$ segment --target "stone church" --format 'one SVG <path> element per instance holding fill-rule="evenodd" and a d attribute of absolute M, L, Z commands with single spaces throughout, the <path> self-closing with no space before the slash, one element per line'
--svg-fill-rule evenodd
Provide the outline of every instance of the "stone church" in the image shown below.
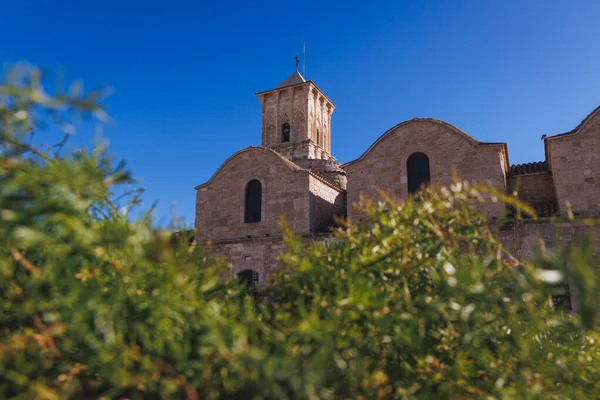
<path fill-rule="evenodd" d="M 352 206 L 361 195 L 374 197 L 380 189 L 398 198 L 406 198 L 423 184 L 451 184 L 454 169 L 462 179 L 489 183 L 509 193 L 517 191 L 520 198 L 534 207 L 539 216 L 546 217 L 563 214 L 569 206 L 576 216 L 598 216 L 600 209 L 600 106 L 571 131 L 555 135 L 544 135 L 545 161 L 510 166 L 507 144 L 500 142 L 488 143 L 479 141 L 447 122 L 431 118 L 417 118 L 397 124 L 381 135 L 359 158 L 344 164 L 337 162 L 331 153 L 331 118 L 336 106 L 314 82 L 305 80 L 297 70 L 274 89 L 256 93 L 262 109 L 262 141 L 260 147 L 247 147 L 230 156 L 206 183 L 197 186 L 195 229 L 195 242 L 206 244 L 211 251 L 229 260 L 232 277 L 240 277 L 255 285 L 264 283 L 278 266 L 277 257 L 282 248 L 280 218 L 284 218 L 292 230 L 307 240 L 322 240 L 327 238 L 336 216 L 349 219 L 359 218 Z M 552 223 L 542 217 L 537 223 L 517 224 L 508 229 L 498 230 L 498 237 L 517 258 L 530 258 L 542 238 L 548 247 L 568 244 L 578 230 L 592 229 L 599 239 L 600 231 L 577 220 Z M 507 212 L 503 204 L 488 204 L 484 211 L 490 220 Z"/>

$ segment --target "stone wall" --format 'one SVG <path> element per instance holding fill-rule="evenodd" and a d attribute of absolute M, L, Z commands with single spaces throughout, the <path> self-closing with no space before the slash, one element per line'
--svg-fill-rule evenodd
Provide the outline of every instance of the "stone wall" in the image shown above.
<path fill-rule="evenodd" d="M 532 206 L 540 216 L 550 216 L 555 209 L 556 198 L 553 177 L 548 171 L 534 173 L 515 175 L 509 175 L 507 178 L 507 193 L 512 194 L 517 193 L 517 197 L 522 201 Z M 546 208 L 553 208 L 545 212 Z"/>
<path fill-rule="evenodd" d="M 263 92 L 257 94 L 262 107 L 262 146 L 269 147 L 276 146 L 282 143 L 281 129 L 284 123 L 290 123 L 290 141 L 295 142 L 310 139 L 329 155 L 331 151 L 330 129 L 331 123 L 331 116 L 335 107 L 319 89 L 309 80 L 308 82 Z M 322 156 L 318 158 L 327 158 L 327 156 Z"/>
<path fill-rule="evenodd" d="M 491 228 L 496 238 L 498 238 L 504 247 L 518 260 L 524 262 L 532 259 L 537 256 L 542 248 L 550 252 L 563 250 L 568 246 L 578 240 L 579 235 L 586 234 L 590 234 L 594 239 L 596 253 L 600 255 L 600 226 L 591 226 L 581 221 L 568 222 L 552 223 L 548 222 L 534 223 L 517 223 L 512 228 L 500 230 L 497 226 Z M 579 301 L 577 292 L 571 287 L 570 292 L 572 310 L 579 311 Z"/>
<path fill-rule="evenodd" d="M 249 148 L 237 153 L 225 162 L 209 182 L 197 188 L 195 229 L 197 241 L 252 237 L 281 233 L 280 217 L 284 217 L 293 231 L 302 234 L 308 234 L 310 230 L 310 211 L 309 172 L 302 169 L 271 150 L 260 148 Z M 262 218 L 260 222 L 252 223 L 244 223 L 244 205 L 246 184 L 254 178 L 262 183 Z"/>
<path fill-rule="evenodd" d="M 229 266 L 229 277 L 234 278 L 241 272 L 245 270 L 252 270 L 259 273 L 259 283 L 263 285 L 268 283 L 270 276 L 281 267 L 279 260 L 279 256 L 284 250 L 283 242 L 281 236 L 274 237 L 248 238 L 233 240 L 223 240 L 209 243 L 205 243 L 207 250 L 214 256 L 224 259 Z M 300 239 L 304 246 L 308 246 L 315 241 L 328 241 L 333 240 L 333 235 L 311 235 L 305 236 Z"/>
<path fill-rule="evenodd" d="M 261 93 L 257 95 L 261 103 L 262 111 L 262 145 L 268 147 L 281 143 L 281 128 L 284 123 L 289 123 L 291 128 L 290 137 L 290 141 L 295 141 L 307 139 L 306 133 L 308 124 L 308 105 L 309 87 L 306 83 L 285 88 L 277 89 L 267 92 Z"/>
<path fill-rule="evenodd" d="M 576 221 L 572 222 L 559 222 L 555 223 L 547 222 L 517 223 L 512 227 L 507 229 L 501 229 L 492 225 L 491 229 L 495 236 L 512 255 L 519 260 L 523 261 L 528 260 L 534 257 L 542 244 L 548 249 L 562 249 L 573 241 L 578 234 L 587 232 L 594 236 L 596 245 L 596 251 L 600 253 L 600 226 L 595 227 L 586 225 L 583 221 Z"/>
<path fill-rule="evenodd" d="M 524 262 L 536 256 L 542 246 L 549 251 L 563 249 L 575 240 L 578 234 L 585 232 L 592 234 L 595 239 L 596 251 L 600 253 L 600 226 L 592 227 L 580 221 L 553 223 L 546 222 L 530 223 L 519 223 L 508 229 L 493 225 L 489 227 L 494 235 L 513 256 L 519 260 Z M 228 276 L 235 279 L 239 273 L 246 270 L 252 270 L 259 273 L 259 284 L 263 285 L 268 284 L 270 276 L 281 267 L 278 257 L 283 252 L 284 248 L 281 236 L 267 237 L 244 238 L 232 240 L 223 240 L 205 243 L 209 252 L 215 256 L 225 259 L 229 267 Z M 332 235 L 311 235 L 302 237 L 302 242 L 306 246 L 315 241 L 323 241 L 336 240 Z M 573 310 L 579 310 L 579 303 L 576 292 L 571 288 L 571 298 Z"/>
<path fill-rule="evenodd" d="M 322 148 L 322 146 L 317 145 L 310 139 L 297 139 L 299 140 L 277 144 L 269 147 L 272 149 L 293 162 L 308 160 L 334 160 L 334 158 Z"/>
<path fill-rule="evenodd" d="M 331 120 L 331 116 L 335 108 L 331 102 L 327 98 L 314 84 L 310 83 L 310 90 L 308 102 L 308 117 L 309 126 L 308 137 L 312 139 L 314 142 L 323 147 L 327 153 L 331 153 L 331 138 L 330 134 Z"/>
<path fill-rule="evenodd" d="M 328 180 L 332 182 L 340 188 L 346 190 L 347 186 L 347 180 L 346 171 L 342 168 L 342 164 L 333 159 L 325 160 L 303 159 L 294 161 L 301 167 L 316 173 L 324 177 Z"/>
<path fill-rule="evenodd" d="M 597 109 L 573 131 L 565 134 L 547 138 L 546 143 L 547 152 L 556 189 L 556 194 L 559 206 L 563 211 L 567 202 L 571 204 L 573 210 L 585 214 L 593 214 L 600 211 L 600 108 Z"/>
<path fill-rule="evenodd" d="M 398 125 L 387 132 L 358 159 L 342 166 L 347 171 L 348 214 L 351 219 L 356 216 L 352 206 L 359 198 L 361 194 L 373 198 L 377 196 L 377 192 L 381 190 L 394 197 L 404 199 L 408 197 L 406 161 L 411 154 L 420 151 L 429 157 L 432 184 L 452 184 L 452 171 L 456 171 L 459 177 L 466 180 L 487 183 L 498 187 L 503 193 L 506 189 L 506 149 L 504 144 L 488 144 L 480 143 L 452 126 L 437 120 L 425 119 L 415 119 Z M 504 204 L 489 204 L 484 211 L 488 217 L 502 215 L 505 211 Z"/>
<path fill-rule="evenodd" d="M 335 217 L 345 217 L 346 213 L 346 193 L 330 184 L 311 174 L 310 179 L 310 232 L 326 232 L 334 225 Z"/>
<path fill-rule="evenodd" d="M 230 268 L 230 277 L 234 278 L 241 272 L 245 270 L 252 270 L 259 273 L 259 284 L 265 284 L 272 273 L 280 267 L 276 257 L 283 251 L 283 245 L 280 237 L 275 237 L 269 238 L 264 237 L 260 238 L 247 238 L 235 240 L 225 240 L 209 243 L 206 247 L 212 255 L 225 259 L 228 263 Z"/>

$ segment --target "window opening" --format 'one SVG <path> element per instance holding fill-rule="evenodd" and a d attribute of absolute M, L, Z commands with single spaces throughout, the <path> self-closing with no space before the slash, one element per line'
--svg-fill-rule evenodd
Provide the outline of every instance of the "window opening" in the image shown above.
<path fill-rule="evenodd" d="M 284 123 L 282 127 L 282 142 L 289 142 L 290 140 L 290 124 L 288 123 Z"/>
<path fill-rule="evenodd" d="M 245 214 L 244 221 L 245 223 L 260 222 L 261 220 L 262 187 L 261 182 L 255 179 L 248 182 L 246 186 L 245 193 Z"/>
<path fill-rule="evenodd" d="M 430 165 L 428 156 L 423 153 L 414 153 L 408 158 L 407 163 L 408 193 L 412 194 L 419 190 L 423 184 L 430 184 Z"/>

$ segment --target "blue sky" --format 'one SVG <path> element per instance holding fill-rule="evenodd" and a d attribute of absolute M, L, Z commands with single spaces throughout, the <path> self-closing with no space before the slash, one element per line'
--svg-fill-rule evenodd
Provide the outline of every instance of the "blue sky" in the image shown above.
<path fill-rule="evenodd" d="M 98 2 L 57 0 L 0 1 L 0 62 L 27 60 L 50 71 L 64 70 L 67 79 L 82 79 L 88 87 L 107 85 L 115 90 L 105 105 L 115 122 L 103 130 L 114 153 L 124 158 L 147 191 L 144 197 L 146 206 L 158 200 L 157 221 L 168 224 L 173 209 L 190 225 L 194 218 L 195 186 L 208 180 L 224 160 L 243 147 L 260 144 L 260 105 L 253 93 L 274 88 L 294 70 L 294 54 L 300 54 L 303 40 L 307 43 L 306 76 L 317 84 L 338 107 L 332 118 L 332 153 L 342 163 L 359 157 L 385 130 L 412 117 L 432 117 L 446 120 L 481 141 L 508 142 L 510 163 L 544 160 L 541 136 L 571 130 L 600 103 L 600 4 L 597 0 L 559 1 L 324 1 L 169 1 L 107 0 Z M 93 134 L 85 129 L 74 136 L 73 143 L 92 143 Z"/>

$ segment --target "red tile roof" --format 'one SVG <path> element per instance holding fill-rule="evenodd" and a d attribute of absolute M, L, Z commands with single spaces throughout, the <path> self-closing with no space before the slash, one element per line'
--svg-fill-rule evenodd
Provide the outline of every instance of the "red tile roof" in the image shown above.
<path fill-rule="evenodd" d="M 545 161 L 540 161 L 538 162 L 533 162 L 521 164 L 513 165 L 510 168 L 508 175 L 510 176 L 527 174 L 534 173 L 544 172 L 548 171 L 547 162 Z"/>

